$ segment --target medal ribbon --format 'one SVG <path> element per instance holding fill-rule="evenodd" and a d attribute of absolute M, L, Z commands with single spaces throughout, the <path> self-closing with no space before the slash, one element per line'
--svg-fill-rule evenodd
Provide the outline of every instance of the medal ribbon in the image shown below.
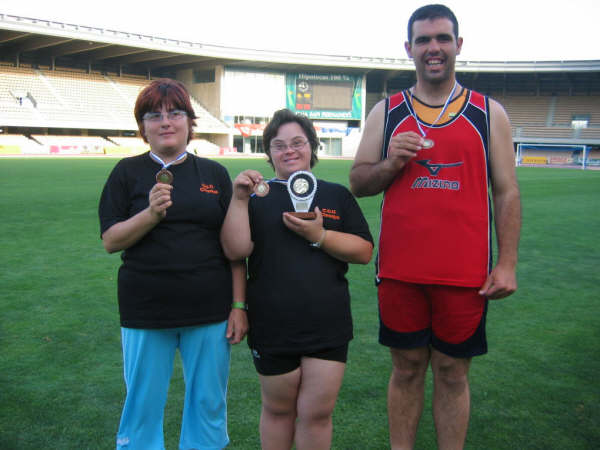
<path fill-rule="evenodd" d="M 449 105 L 450 101 L 454 94 L 458 85 L 456 79 L 452 90 L 445 102 L 443 107 L 441 111 L 433 123 L 428 128 L 433 128 L 444 114 Z M 423 129 L 414 109 L 413 102 L 412 93 L 410 89 L 409 90 L 411 108 L 409 108 L 411 114 L 414 118 L 421 134 L 424 139 L 427 133 Z"/>
<path fill-rule="evenodd" d="M 169 166 L 182 159 L 186 156 L 187 152 L 188 151 L 185 151 L 179 155 L 176 159 L 169 163 L 168 164 L 163 161 L 159 156 L 155 154 L 151 151 L 150 154 L 151 158 L 155 160 L 157 162 L 161 164 L 163 169 L 167 169 Z"/>

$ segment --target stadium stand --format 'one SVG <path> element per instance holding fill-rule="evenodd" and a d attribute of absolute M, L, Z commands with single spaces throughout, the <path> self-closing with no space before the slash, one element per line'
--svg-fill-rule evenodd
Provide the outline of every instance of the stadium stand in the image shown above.
<path fill-rule="evenodd" d="M 288 75 L 309 74 L 334 78 L 353 77 L 363 83 L 358 116 L 332 123 L 342 131 L 339 135 L 330 133 L 325 120 L 321 125 L 321 138 L 341 151 L 332 154 L 350 157 L 354 154 L 365 116 L 379 100 L 414 84 L 414 63 L 408 59 L 305 54 L 234 48 L 180 41 L 131 33 L 4 14 L 0 12 L 0 154 L 68 152 L 128 154 L 146 151 L 148 147 L 140 138 L 132 112 L 138 92 L 150 79 L 163 76 L 180 79 L 191 89 L 193 106 L 198 116 L 195 135 L 188 149 L 199 154 L 213 154 L 225 151 L 261 152 L 259 132 L 245 136 L 239 125 L 263 123 L 272 108 L 264 99 L 271 96 L 286 105 Z M 583 147 L 595 161 L 600 145 L 600 60 L 562 61 L 485 62 L 457 61 L 457 76 L 461 84 L 489 95 L 503 104 L 510 118 L 517 155 L 521 144 L 529 146 L 523 150 L 526 157 L 543 159 L 534 145 L 542 144 L 553 148 L 545 157 L 547 161 L 575 160 Z M 238 85 L 244 86 L 234 96 L 230 106 L 226 100 Z M 243 83 L 233 84 L 228 73 L 245 79 Z M 256 84 L 257 74 L 261 80 L 275 78 L 279 80 Z M 562 150 L 565 145 L 573 150 Z"/>
<path fill-rule="evenodd" d="M 572 120 L 577 117 L 587 117 L 592 125 L 600 125 L 600 97 L 596 96 L 556 96 L 556 106 L 553 118 L 553 125 L 571 126 Z"/>
<path fill-rule="evenodd" d="M 520 141 L 537 140 L 560 141 L 566 143 L 583 139 L 600 140 L 600 96 L 595 95 L 589 96 L 578 96 L 558 95 L 556 96 L 506 96 L 497 98 L 504 106 L 510 118 L 513 130 L 513 138 Z M 573 126 L 573 120 L 579 118 L 585 118 L 587 123 L 585 128 L 578 128 Z"/>
<path fill-rule="evenodd" d="M 125 130 L 136 131 L 137 125 L 132 114 L 135 99 L 142 87 L 148 83 L 146 79 L 139 77 L 113 77 L 97 73 L 85 73 L 80 71 L 64 69 L 52 71 L 23 67 L 18 68 L 2 65 L 0 69 L 0 111 L 2 119 L 0 125 L 10 127 L 71 129 L 78 130 L 107 130 L 104 134 L 109 135 L 111 130 Z M 196 99 L 192 99 L 192 105 L 198 117 L 197 126 L 194 131 L 198 133 L 227 134 L 231 133 L 230 127 L 210 114 Z M 96 153 L 105 146 L 115 147 L 122 145 L 117 141 L 111 142 L 105 139 L 96 138 L 94 142 L 86 138 L 59 136 L 65 148 L 75 146 L 87 150 L 83 153 Z M 34 138 L 48 148 L 57 145 L 55 141 L 39 134 Z M 210 147 L 205 140 L 199 140 L 198 149 L 206 149 Z M 134 148 L 148 146 L 136 144 Z"/>
<path fill-rule="evenodd" d="M 580 129 L 579 132 L 579 136 L 583 139 L 599 139 L 600 137 L 600 125 L 593 125 L 592 127 L 588 128 Z"/>
<path fill-rule="evenodd" d="M 550 107 L 551 97 L 545 96 L 504 96 L 496 98 L 504 107 L 511 120 L 513 127 L 536 126 L 544 126 L 548 122 L 547 117 Z"/>
<path fill-rule="evenodd" d="M 4 154 L 9 155 L 25 153 L 28 154 L 44 154 L 48 152 L 45 147 L 39 143 L 23 135 L 0 134 L 0 155 Z"/>
<path fill-rule="evenodd" d="M 513 122 L 513 137 L 518 138 L 556 138 L 569 139 L 573 138 L 573 129 L 569 127 L 565 127 L 525 126 L 517 126 L 521 124 Z"/>
<path fill-rule="evenodd" d="M 188 150 L 196 154 L 201 155 L 212 155 L 220 153 L 220 147 L 204 139 L 192 139 L 188 145 Z"/>
<path fill-rule="evenodd" d="M 500 102 L 504 107 L 511 121 L 513 138 L 518 141 L 542 140 L 571 142 L 579 139 L 600 141 L 600 95 L 583 96 L 555 95 L 534 95 L 534 91 L 525 95 L 497 95 L 491 94 L 491 97 Z M 577 117 L 589 118 L 587 128 L 572 128 L 572 120 Z M 379 93 L 367 93 L 367 103 L 372 108 L 383 96 Z"/>
<path fill-rule="evenodd" d="M 109 144 L 107 140 L 99 137 L 91 136 L 67 136 L 45 135 L 32 135 L 31 137 L 49 150 L 49 154 L 103 154 L 105 146 Z"/>

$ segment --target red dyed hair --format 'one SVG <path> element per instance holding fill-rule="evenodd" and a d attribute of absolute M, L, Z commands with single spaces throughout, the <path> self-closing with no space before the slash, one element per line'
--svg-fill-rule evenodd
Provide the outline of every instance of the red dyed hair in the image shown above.
<path fill-rule="evenodd" d="M 183 83 L 173 79 L 162 78 L 153 81 L 140 92 L 137 98 L 134 109 L 134 115 L 141 135 L 146 143 L 145 131 L 143 117 L 148 112 L 160 111 L 163 105 L 169 110 L 176 109 L 186 111 L 189 128 L 187 143 L 191 140 L 192 134 L 192 127 L 196 125 L 195 120 L 197 117 L 192 107 L 189 94 Z"/>

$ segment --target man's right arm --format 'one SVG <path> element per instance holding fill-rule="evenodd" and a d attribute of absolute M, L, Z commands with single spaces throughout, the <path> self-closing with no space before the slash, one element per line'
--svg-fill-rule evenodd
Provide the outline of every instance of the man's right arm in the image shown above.
<path fill-rule="evenodd" d="M 387 158 L 381 160 L 381 154 L 384 136 L 385 99 L 375 105 L 367 117 L 363 133 L 350 174 L 350 187 L 353 194 L 358 197 L 375 195 L 383 191 L 393 180 L 397 174 L 404 166 L 422 147 L 422 137 L 414 132 L 401 133 L 391 138 Z"/>

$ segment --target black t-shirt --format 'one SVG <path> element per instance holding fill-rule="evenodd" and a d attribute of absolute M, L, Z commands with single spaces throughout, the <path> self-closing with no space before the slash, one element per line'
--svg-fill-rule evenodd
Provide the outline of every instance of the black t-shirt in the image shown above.
<path fill-rule="evenodd" d="M 322 250 L 311 246 L 308 241 L 287 228 L 282 221 L 282 212 L 294 210 L 285 184 L 276 180 L 270 180 L 270 193 L 264 197 L 252 197 L 249 204 L 250 224 L 254 249 L 249 259 L 247 296 L 250 327 L 248 341 L 250 347 L 274 353 L 291 353 L 316 351 L 343 345 L 353 337 L 348 285 L 345 275 L 349 264 L 332 257 Z M 317 206 L 322 210 L 325 229 L 355 234 L 373 243 L 367 223 L 355 199 L 347 189 L 340 185 L 318 180 L 317 191 L 310 210 Z"/>
<path fill-rule="evenodd" d="M 232 286 L 230 266 L 222 251 L 219 235 L 231 196 L 231 181 L 225 168 L 216 162 L 189 154 L 183 163 L 168 167 L 174 176 L 171 198 L 174 203 L 167 210 L 166 217 L 135 244 L 121 253 L 123 263 L 119 269 L 118 294 L 121 326 L 133 328 L 165 328 L 195 325 L 226 320 L 230 311 L 232 298 Z M 162 167 L 145 154 L 123 159 L 113 169 L 105 185 L 100 200 L 99 211 L 101 234 L 118 222 L 124 221 L 148 207 L 148 194 L 155 182 L 155 174 Z"/>

